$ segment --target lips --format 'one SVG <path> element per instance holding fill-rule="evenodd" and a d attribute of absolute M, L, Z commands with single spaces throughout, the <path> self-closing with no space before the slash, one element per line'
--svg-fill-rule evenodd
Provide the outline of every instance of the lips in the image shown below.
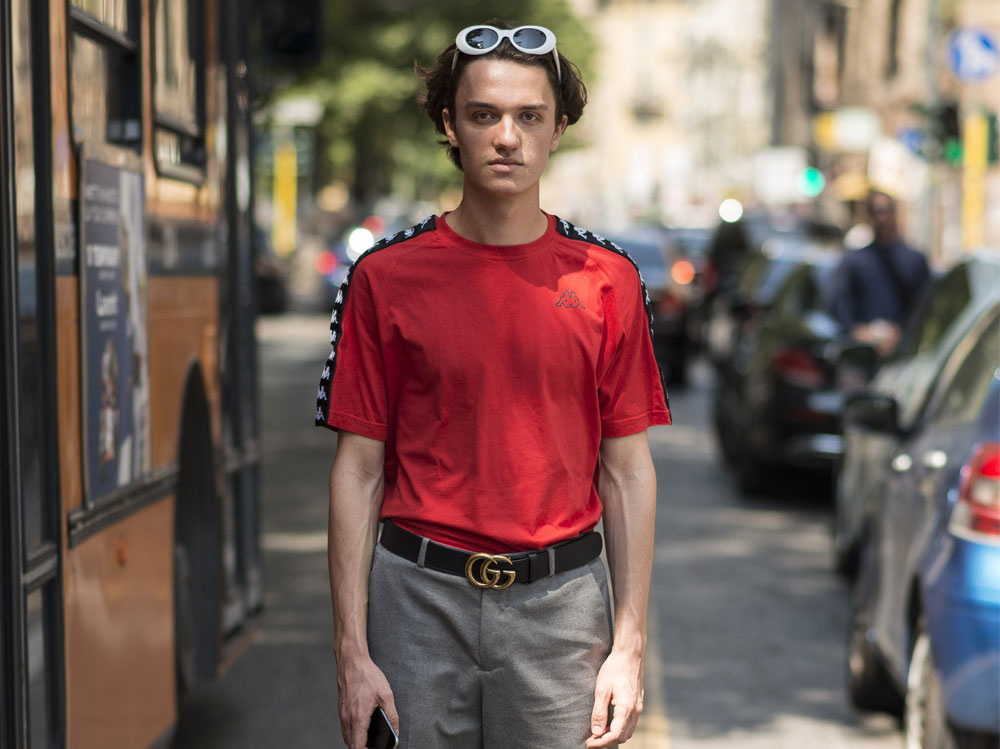
<path fill-rule="evenodd" d="M 487 163 L 496 171 L 503 172 L 510 172 L 516 167 L 521 165 L 521 163 L 511 159 L 496 159 Z"/>

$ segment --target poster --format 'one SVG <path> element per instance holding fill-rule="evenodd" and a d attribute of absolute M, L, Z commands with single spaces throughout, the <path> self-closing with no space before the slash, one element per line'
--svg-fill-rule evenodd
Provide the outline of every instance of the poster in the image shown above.
<path fill-rule="evenodd" d="M 83 439 L 85 494 L 89 506 L 151 474 L 151 458 L 149 408 L 148 287 L 144 217 L 144 185 L 141 169 L 124 167 L 85 152 L 81 159 L 80 222 L 81 226 L 80 284 L 83 384 Z"/>

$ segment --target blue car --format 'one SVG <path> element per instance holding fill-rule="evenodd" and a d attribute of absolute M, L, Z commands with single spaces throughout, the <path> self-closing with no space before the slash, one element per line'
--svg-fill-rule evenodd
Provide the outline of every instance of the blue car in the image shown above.
<path fill-rule="evenodd" d="M 908 747 L 997 747 L 1000 743 L 1000 479 L 1000 301 L 996 301 L 980 315 L 946 361 L 936 379 L 921 429 L 904 434 L 899 430 L 899 401 L 883 393 L 867 393 L 850 399 L 844 412 L 847 421 L 900 437 L 886 471 L 885 489 L 874 509 L 861 557 L 851 609 L 847 670 L 850 697 L 857 708 L 902 711 Z"/>

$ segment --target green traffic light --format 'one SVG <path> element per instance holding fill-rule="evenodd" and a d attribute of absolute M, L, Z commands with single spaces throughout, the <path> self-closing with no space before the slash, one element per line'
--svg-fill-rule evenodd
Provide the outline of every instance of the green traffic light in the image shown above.
<path fill-rule="evenodd" d="M 814 167 L 808 167 L 800 173 L 798 180 L 798 188 L 802 195 L 808 198 L 812 198 L 816 197 L 822 192 L 825 187 L 826 181 L 824 176 L 820 170 Z"/>

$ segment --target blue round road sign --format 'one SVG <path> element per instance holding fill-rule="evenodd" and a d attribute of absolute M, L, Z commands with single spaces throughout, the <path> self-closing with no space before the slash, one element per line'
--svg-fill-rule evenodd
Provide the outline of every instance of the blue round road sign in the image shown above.
<path fill-rule="evenodd" d="M 959 28 L 950 35 L 948 47 L 949 67 L 958 79 L 969 82 L 985 80 L 994 74 L 1000 66 L 1000 54 L 996 39 L 985 30 L 974 28 Z"/>

